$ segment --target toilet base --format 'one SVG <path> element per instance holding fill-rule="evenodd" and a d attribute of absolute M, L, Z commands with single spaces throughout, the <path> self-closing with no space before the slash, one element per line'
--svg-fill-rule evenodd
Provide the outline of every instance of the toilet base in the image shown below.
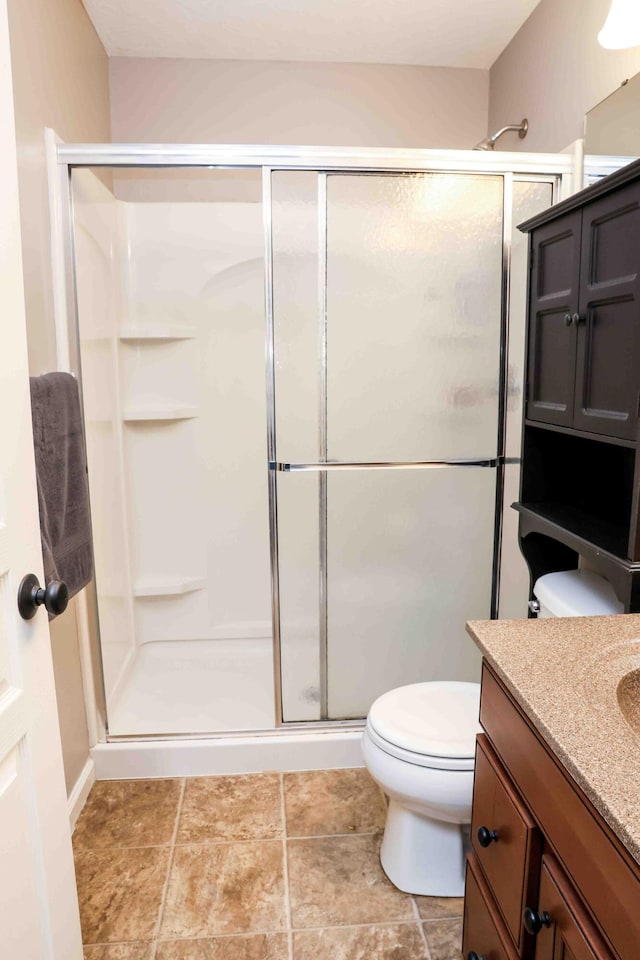
<path fill-rule="evenodd" d="M 464 893 L 464 874 L 465 858 L 462 829 L 461 825 L 432 819 L 414 812 L 391 799 L 389 805 L 380 856 L 382 866 L 387 876 L 395 886 L 404 892 L 417 895 L 447 897 L 462 897 Z"/>

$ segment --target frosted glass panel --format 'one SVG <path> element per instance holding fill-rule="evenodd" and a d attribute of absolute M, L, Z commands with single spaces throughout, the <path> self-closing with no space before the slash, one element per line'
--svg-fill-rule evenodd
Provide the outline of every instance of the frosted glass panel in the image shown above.
<path fill-rule="evenodd" d="M 329 459 L 362 460 L 420 460 L 452 457 L 481 458 L 496 456 L 497 431 L 502 249 L 502 178 L 451 174 L 407 174 L 377 176 L 328 176 L 327 243 L 327 377 L 328 453 Z"/>
<path fill-rule="evenodd" d="M 524 182 L 516 181 L 513 185 L 513 226 L 511 242 L 511 259 L 509 313 L 508 396 L 506 430 L 506 455 L 519 458 L 521 450 L 522 412 L 527 306 L 528 256 L 529 235 L 517 230 L 518 225 L 551 205 L 553 195 L 551 182 Z"/>
<path fill-rule="evenodd" d="M 362 717 L 378 695 L 398 685 L 437 679 L 479 680 L 480 656 L 464 630 L 466 619 L 490 617 L 490 606 L 495 490 L 495 469 L 458 467 L 434 470 L 352 471 L 328 475 L 328 668 L 329 714 L 332 718 Z"/>
<path fill-rule="evenodd" d="M 297 474 L 279 474 L 278 479 L 278 511 L 281 659 L 283 708 L 283 719 L 287 721 L 320 720 L 320 612 L 319 517 L 319 473 L 301 473 Z"/>
<path fill-rule="evenodd" d="M 314 172 L 286 172 L 272 174 L 272 223 L 275 376 L 278 455 L 279 460 L 308 462 L 318 460 L 320 342 L 319 337 L 318 208 L 318 175 Z"/>
<path fill-rule="evenodd" d="M 509 318 L 508 385 L 506 420 L 506 456 L 519 459 L 521 452 L 521 444 L 526 321 L 527 311 L 528 249 L 529 236 L 518 231 L 517 225 L 548 207 L 552 201 L 552 184 L 548 182 L 533 182 L 515 181 L 513 185 L 513 223 L 511 255 Z M 529 596 L 529 573 L 518 543 L 518 517 L 510 505 L 519 498 L 520 464 L 510 464 L 505 469 L 499 612 L 501 618 L 527 618 L 527 603 Z"/>

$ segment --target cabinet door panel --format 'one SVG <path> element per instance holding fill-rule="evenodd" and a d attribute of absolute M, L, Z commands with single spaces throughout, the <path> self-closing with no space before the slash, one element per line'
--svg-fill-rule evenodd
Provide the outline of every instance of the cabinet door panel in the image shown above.
<path fill-rule="evenodd" d="M 551 857 L 544 857 L 543 861 L 538 908 L 539 913 L 548 915 L 548 926 L 543 926 L 537 936 L 535 960 L 613 960 L 612 955 L 604 944 L 593 923 L 568 882 L 555 862 Z"/>
<path fill-rule="evenodd" d="M 575 388 L 574 427 L 596 433 L 630 439 L 635 439 L 637 429 L 640 350 L 640 273 L 638 266 L 640 243 L 640 185 L 633 184 L 585 207 L 583 213 L 582 246 L 580 280 L 580 299 Z"/>
<path fill-rule="evenodd" d="M 472 952 L 489 960 L 517 960 L 518 956 L 515 951 L 498 913 L 489 890 L 474 856 L 470 854 L 467 864 L 464 909 L 463 954 L 465 958 Z"/>
<path fill-rule="evenodd" d="M 538 886 L 540 863 L 540 836 L 534 822 L 518 796 L 485 737 L 480 734 L 477 744 L 472 819 L 472 844 L 476 857 L 480 864 L 516 946 L 520 951 L 528 939 L 522 925 L 523 908 Z M 483 827 L 498 834 L 487 846 L 482 846 L 478 832 Z"/>
<path fill-rule="evenodd" d="M 527 415 L 528 419 L 570 426 L 573 420 L 573 412 L 576 348 L 576 327 L 566 321 L 578 310 L 580 256 L 581 212 L 575 211 L 532 232 L 532 265 L 530 283 L 530 318 L 529 322 Z"/>

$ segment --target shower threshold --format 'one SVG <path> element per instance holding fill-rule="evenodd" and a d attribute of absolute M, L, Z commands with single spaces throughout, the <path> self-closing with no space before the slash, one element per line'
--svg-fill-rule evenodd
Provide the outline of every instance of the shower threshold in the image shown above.
<path fill-rule="evenodd" d="M 184 735 L 216 731 L 272 729 L 274 725 L 275 709 L 272 679 L 272 642 L 270 638 L 256 639 L 160 641 L 140 645 L 114 703 L 109 704 L 109 734 L 115 736 Z"/>

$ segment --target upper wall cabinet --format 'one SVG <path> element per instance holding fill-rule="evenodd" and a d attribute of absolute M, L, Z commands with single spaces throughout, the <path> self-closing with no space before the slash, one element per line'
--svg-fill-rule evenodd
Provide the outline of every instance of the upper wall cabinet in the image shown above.
<path fill-rule="evenodd" d="M 629 182 L 629 170 L 638 166 L 634 164 L 618 174 L 584 192 L 582 203 L 579 194 L 521 227 L 531 231 L 531 272 L 526 419 L 625 440 L 636 440 L 640 405 L 640 169 L 636 171 L 634 182 Z"/>

